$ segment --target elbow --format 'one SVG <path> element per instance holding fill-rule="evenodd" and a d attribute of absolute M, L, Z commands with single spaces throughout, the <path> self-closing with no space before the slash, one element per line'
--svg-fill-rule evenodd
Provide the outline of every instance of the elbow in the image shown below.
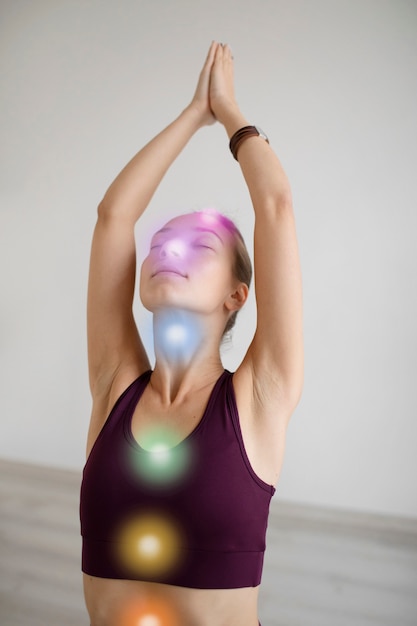
<path fill-rule="evenodd" d="M 109 204 L 106 198 L 106 196 L 104 196 L 99 203 L 97 207 L 97 213 L 98 217 L 104 217 L 109 211 Z"/>
<path fill-rule="evenodd" d="M 272 196 L 269 202 L 277 211 L 288 211 L 292 212 L 293 208 L 293 201 L 291 189 L 289 186 L 285 188 L 277 190 Z"/>
<path fill-rule="evenodd" d="M 263 197 L 256 207 L 254 202 L 255 215 L 257 213 L 268 215 L 272 218 L 276 218 L 285 215 L 293 215 L 293 202 L 291 190 L 290 188 L 286 189 L 278 189 Z M 261 210 L 257 212 L 257 208 Z"/>
<path fill-rule="evenodd" d="M 104 196 L 98 205 L 97 209 L 97 213 L 99 217 L 106 217 L 110 214 L 115 212 L 115 208 L 113 203 L 109 202 L 109 200 Z"/>
<path fill-rule="evenodd" d="M 135 225 L 136 219 L 132 212 L 128 210 L 124 207 L 119 204 L 112 201 L 105 196 L 98 205 L 97 210 L 97 216 L 100 221 L 107 222 L 115 220 L 119 222 L 123 222 Z"/>

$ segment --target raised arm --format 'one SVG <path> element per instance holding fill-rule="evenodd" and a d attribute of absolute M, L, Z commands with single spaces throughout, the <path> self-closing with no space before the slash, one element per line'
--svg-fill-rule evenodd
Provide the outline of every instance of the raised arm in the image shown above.
<path fill-rule="evenodd" d="M 303 379 L 302 301 L 301 274 L 290 185 L 279 159 L 265 140 L 256 136 L 246 139 L 238 148 L 238 161 L 249 190 L 255 214 L 254 253 L 254 266 L 257 313 L 257 324 L 255 334 L 242 366 L 251 372 L 256 393 L 261 402 L 263 397 L 274 409 L 274 398 L 288 418 L 300 398 Z M 224 126 L 230 139 L 238 129 L 251 124 L 242 114 L 236 102 L 233 87 L 233 60 L 229 46 L 217 48 L 212 74 L 210 97 L 211 107 L 216 117 Z"/>
<path fill-rule="evenodd" d="M 136 327 L 132 311 L 135 283 L 136 260 L 134 230 L 135 223 L 143 213 L 165 173 L 193 135 L 202 126 L 215 122 L 209 106 L 208 94 L 210 73 L 216 45 L 212 45 L 201 73 L 195 94 L 189 106 L 164 130 L 151 141 L 127 164 L 107 190 L 98 208 L 98 216 L 92 244 L 89 279 L 87 316 L 90 387 L 96 407 L 92 414 L 102 416 L 116 380 L 125 385 L 149 368 L 149 362 Z"/>

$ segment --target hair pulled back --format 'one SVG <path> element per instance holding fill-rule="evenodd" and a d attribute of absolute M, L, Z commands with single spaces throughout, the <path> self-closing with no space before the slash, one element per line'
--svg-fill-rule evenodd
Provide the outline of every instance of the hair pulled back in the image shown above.
<path fill-rule="evenodd" d="M 242 235 L 240 231 L 233 220 L 219 212 L 214 210 L 202 211 L 198 213 L 211 215 L 215 218 L 225 227 L 232 237 L 234 258 L 233 261 L 232 272 L 235 279 L 246 284 L 249 289 L 252 277 L 252 266 L 248 251 Z M 228 320 L 223 332 L 223 336 L 229 332 L 234 327 L 237 317 L 238 311 L 234 311 Z"/>

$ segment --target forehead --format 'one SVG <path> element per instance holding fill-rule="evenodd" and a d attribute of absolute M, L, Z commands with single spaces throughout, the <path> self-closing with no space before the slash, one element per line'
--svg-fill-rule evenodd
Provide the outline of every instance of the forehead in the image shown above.
<path fill-rule="evenodd" d="M 177 216 L 166 223 L 158 232 L 165 232 L 174 231 L 179 234 L 189 232 L 212 232 L 224 241 L 230 237 L 230 230 L 224 225 L 219 217 L 215 214 L 199 212 Z"/>

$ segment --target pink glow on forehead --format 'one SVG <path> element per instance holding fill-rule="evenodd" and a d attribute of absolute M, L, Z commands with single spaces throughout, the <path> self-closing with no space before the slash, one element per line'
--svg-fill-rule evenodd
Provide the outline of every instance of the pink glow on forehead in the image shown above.
<path fill-rule="evenodd" d="M 150 240 L 158 233 L 172 229 L 168 224 L 172 221 L 186 217 L 194 217 L 201 226 L 202 229 L 212 230 L 215 231 L 222 227 L 232 236 L 239 235 L 239 232 L 234 222 L 213 208 L 206 208 L 202 210 L 174 216 L 167 222 L 159 228 L 153 230 L 149 237 L 149 242 L 147 247 L 149 247 Z"/>
<path fill-rule="evenodd" d="M 214 209 L 205 209 L 196 213 L 199 216 L 202 223 L 214 227 L 219 224 L 225 228 L 230 234 L 235 234 L 237 229 L 234 223 L 228 218 Z"/>
<path fill-rule="evenodd" d="M 218 213 L 213 210 L 207 210 L 205 211 L 197 212 L 197 214 L 200 218 L 201 222 L 205 224 L 214 226 L 215 225 L 219 222 Z"/>

